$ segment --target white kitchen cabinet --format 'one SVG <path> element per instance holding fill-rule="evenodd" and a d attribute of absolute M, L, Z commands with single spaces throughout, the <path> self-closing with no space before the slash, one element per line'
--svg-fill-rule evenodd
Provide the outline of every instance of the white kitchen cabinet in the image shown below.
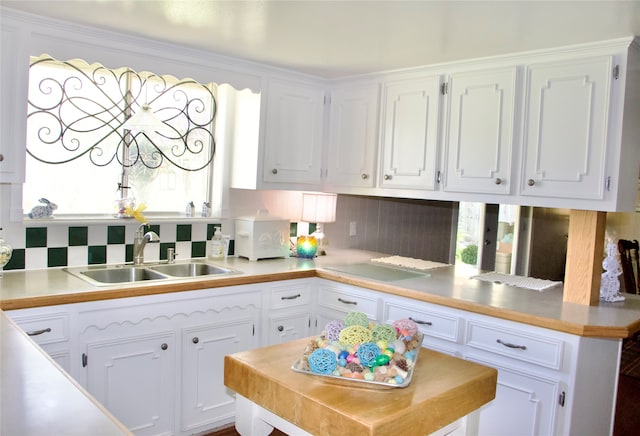
<path fill-rule="evenodd" d="M 252 340 L 254 325 L 254 320 L 251 315 L 234 309 L 234 319 L 187 327 L 182 329 L 182 353 L 181 432 L 190 432 L 215 427 L 219 424 L 223 424 L 233 418 L 235 411 L 234 394 L 225 387 L 221 375 L 224 371 L 224 356 L 252 348 Z"/>
<path fill-rule="evenodd" d="M 87 390 L 131 431 L 138 435 L 147 435 L 170 434 L 174 431 L 175 371 L 176 350 L 175 337 L 173 331 L 163 331 L 153 334 L 118 337 L 111 340 L 87 342 Z"/>
<path fill-rule="evenodd" d="M 593 200 L 603 200 L 608 178 L 614 175 L 607 173 L 607 159 L 613 158 L 607 152 L 607 137 L 610 126 L 610 108 L 614 62 L 612 55 L 591 58 L 567 60 L 527 65 L 524 114 L 523 174 L 520 183 L 520 193 L 525 196 L 552 197 Z"/>
<path fill-rule="evenodd" d="M 17 56 L 23 45 L 23 39 L 18 28 L 3 22 L 0 41 L 1 47 L 0 51 L 1 61 L 3 68 L 0 77 L 0 118 L 4 127 L 0 131 L 0 183 L 22 183 L 25 179 L 25 160 L 27 97 L 27 76 L 20 73 L 26 69 L 24 63 L 28 63 L 28 59 L 22 59 Z"/>
<path fill-rule="evenodd" d="M 313 290 L 314 282 L 304 279 L 302 280 L 291 280 L 280 282 L 276 285 L 271 285 L 265 292 L 265 297 L 268 301 L 264 306 L 267 310 L 265 316 L 267 323 L 263 337 L 265 345 L 279 344 L 284 342 L 309 336 L 311 332 L 311 322 Z"/>
<path fill-rule="evenodd" d="M 259 343 L 255 331 L 260 321 L 262 298 L 261 286 L 247 285 L 77 304 L 79 350 L 83 353 L 83 367 L 79 374 L 79 381 L 120 420 L 136 434 L 168 434 L 187 435 L 201 432 L 233 422 L 234 412 L 234 399 L 223 383 L 223 370 L 224 355 L 256 347 Z"/>
<path fill-rule="evenodd" d="M 368 317 L 370 321 L 376 321 L 380 318 L 379 313 L 381 304 L 380 301 L 381 296 L 378 292 L 327 280 L 319 279 L 317 284 L 316 317 L 316 334 L 321 334 L 328 322 L 336 320 L 339 321 L 344 321 L 345 316 L 350 312 L 359 312 L 363 313 Z"/>
<path fill-rule="evenodd" d="M 326 182 L 328 186 L 374 188 L 376 181 L 377 146 L 378 140 L 380 85 L 376 83 L 367 84 L 344 84 L 334 87 L 331 91 L 327 178 Z"/>
<path fill-rule="evenodd" d="M 449 76 L 447 85 L 448 111 L 442 181 L 444 191 L 455 192 L 498 194 L 510 194 L 512 183 L 512 162 L 515 137 L 517 74 L 516 66 L 456 73 Z"/>
<path fill-rule="evenodd" d="M 383 188 L 397 188 L 427 190 L 436 189 L 436 178 L 439 144 L 439 122 L 441 102 L 441 90 L 442 76 L 434 75 L 398 81 L 387 81 L 383 87 L 383 112 L 380 158 L 380 179 L 378 185 Z"/>
<path fill-rule="evenodd" d="M 496 399 L 479 410 L 479 422 L 468 422 L 469 432 L 483 436 L 506 435 L 545 435 L 612 434 L 621 340 L 583 337 L 414 300 L 407 298 L 382 294 L 382 321 L 389 324 L 398 319 L 409 318 L 415 320 L 424 336 L 423 346 L 496 368 L 498 372 Z"/>
<path fill-rule="evenodd" d="M 263 166 L 263 181 L 269 183 L 319 186 L 321 181 L 324 101 L 324 88 L 319 84 L 271 79 L 268 84 L 266 102 Z"/>
<path fill-rule="evenodd" d="M 45 308 L 37 308 L 9 311 L 8 314 L 25 333 L 46 352 L 53 359 L 66 371 L 70 372 L 70 353 L 71 348 L 69 320 L 70 316 L 68 311 L 62 307 Z"/>
<path fill-rule="evenodd" d="M 479 425 L 478 434 L 492 436 L 510 436 L 520 434 L 545 435 L 552 435 L 559 434 L 557 430 L 557 414 L 564 410 L 559 406 L 563 390 L 559 381 L 552 378 L 534 375 L 511 366 L 505 366 L 500 363 L 485 359 L 467 358 L 475 362 L 496 368 L 498 372 L 498 377 L 496 391 L 496 397 L 493 402 L 480 409 Z"/>
<path fill-rule="evenodd" d="M 456 344 L 461 344 L 464 338 L 464 319 L 460 316 L 459 312 L 431 304 L 403 299 L 398 299 L 384 296 L 382 322 L 390 324 L 399 319 L 412 319 L 417 325 L 424 336 L 422 346 L 457 357 L 461 356 L 460 347 Z"/>
<path fill-rule="evenodd" d="M 563 336 L 539 329 L 535 329 L 500 321 L 471 318 L 467 324 L 467 337 L 465 351 L 465 357 L 470 360 L 494 367 L 498 370 L 498 380 L 496 400 L 481 410 L 479 422 L 479 435 L 505 435 L 529 433 L 533 434 L 550 435 L 559 434 L 561 429 L 559 424 L 565 412 L 564 403 L 570 387 L 563 387 L 563 380 L 567 383 L 564 348 L 573 345 L 564 341 Z"/>

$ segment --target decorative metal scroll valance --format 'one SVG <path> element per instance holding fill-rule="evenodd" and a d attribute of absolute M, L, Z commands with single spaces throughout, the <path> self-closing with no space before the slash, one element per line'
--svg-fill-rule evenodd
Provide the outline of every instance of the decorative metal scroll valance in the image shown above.
<path fill-rule="evenodd" d="M 107 166 L 115 160 L 125 168 L 140 164 L 153 170 L 167 162 L 185 171 L 197 171 L 206 168 L 212 160 L 215 152 L 215 141 L 212 132 L 216 112 L 215 85 L 204 85 L 190 79 L 178 80 L 172 77 L 136 72 L 128 68 L 109 69 L 99 64 L 90 65 L 81 60 L 59 61 L 45 55 L 33 60 L 30 67 L 27 152 L 37 160 L 50 164 L 60 164 L 78 159 L 86 155 L 94 166 Z M 154 132 L 133 132 L 122 128 L 123 124 L 144 105 L 148 104 L 163 124 L 163 130 Z"/>

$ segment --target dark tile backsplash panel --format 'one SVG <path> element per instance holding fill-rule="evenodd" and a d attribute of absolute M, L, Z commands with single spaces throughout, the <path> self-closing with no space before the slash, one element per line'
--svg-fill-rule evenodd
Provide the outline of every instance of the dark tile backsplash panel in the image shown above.
<path fill-rule="evenodd" d="M 68 235 L 68 246 L 84 246 L 88 245 L 88 227 L 69 227 Z"/>
<path fill-rule="evenodd" d="M 125 226 L 107 226 L 107 244 L 125 244 Z"/>
<path fill-rule="evenodd" d="M 47 227 L 37 227 L 35 228 L 26 228 L 26 248 L 47 247 Z"/>
<path fill-rule="evenodd" d="M 14 247 L 12 258 L 4 268 L 6 270 L 16 270 L 28 268 L 41 268 L 133 262 L 133 239 L 137 226 L 126 225 L 86 226 L 66 226 L 57 225 L 48 227 L 25 227 L 25 248 Z M 156 224 L 144 227 L 145 232 L 150 230 L 156 232 L 161 237 L 160 244 L 150 243 L 145 250 L 145 261 L 167 260 L 167 248 L 175 249 L 179 259 L 207 257 L 207 241 L 210 240 L 219 224 L 203 223 L 195 224 Z M 50 246 L 47 240 L 68 241 L 65 246 Z M 230 254 L 233 254 L 233 244 L 230 245 Z M 171 235 L 176 235 L 170 240 L 166 239 Z M 90 241 L 90 235 L 94 235 Z"/>

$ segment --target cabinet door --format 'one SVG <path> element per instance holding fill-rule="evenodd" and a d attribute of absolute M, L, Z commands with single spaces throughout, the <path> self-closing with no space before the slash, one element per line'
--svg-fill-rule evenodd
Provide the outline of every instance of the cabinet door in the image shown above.
<path fill-rule="evenodd" d="M 252 319 L 242 317 L 239 319 L 185 328 L 182 331 L 182 417 L 181 430 L 185 432 L 210 428 L 227 423 L 234 415 L 234 394 L 224 386 L 224 356 L 251 348 L 251 341 L 254 323 Z"/>
<path fill-rule="evenodd" d="M 332 185 L 364 187 L 373 187 L 375 183 L 375 172 L 378 132 L 379 84 L 368 84 L 349 87 L 342 87 L 334 89 L 331 95 L 330 136 L 328 156 L 329 161 L 327 173 L 327 182 Z"/>
<path fill-rule="evenodd" d="M 0 116 L 5 127 L 0 130 L 0 183 L 24 183 L 25 163 L 26 152 L 25 147 L 27 96 L 27 83 L 28 77 L 26 59 L 18 60 L 17 53 L 21 45 L 19 31 L 18 29 L 3 23 L 0 42 L 1 44 L 0 53 L 3 69 L 0 78 Z"/>
<path fill-rule="evenodd" d="M 523 174 L 520 183 L 521 195 L 599 200 L 604 198 L 608 115 L 611 88 L 612 56 L 603 56 L 596 58 L 529 65 L 526 70 L 526 77 L 523 150 Z"/>
<path fill-rule="evenodd" d="M 381 165 L 382 179 L 378 185 L 386 188 L 435 189 L 438 152 L 438 127 L 441 97 L 440 93 L 441 79 L 440 75 L 385 84 L 384 101 L 384 113 L 381 152 Z"/>
<path fill-rule="evenodd" d="M 315 184 L 319 184 L 321 179 L 322 136 L 323 128 L 324 91 L 321 87 L 308 84 L 272 80 L 269 84 L 267 98 L 265 144 L 264 151 L 263 178 L 264 182 Z"/>
<path fill-rule="evenodd" d="M 562 392 L 561 383 L 556 380 L 526 372 L 485 359 L 468 356 L 468 360 L 496 368 L 498 372 L 498 376 L 495 399 L 480 409 L 478 434 L 483 436 L 544 435 L 556 435 L 556 424 L 560 407 L 559 403 Z"/>
<path fill-rule="evenodd" d="M 510 194 L 512 153 L 514 142 L 516 67 L 508 68 L 460 73 L 452 75 L 449 80 L 448 91 L 449 104 L 443 185 L 444 191 L 502 194 Z"/>
<path fill-rule="evenodd" d="M 172 332 L 143 335 L 88 343 L 86 359 L 88 368 L 87 390 L 131 431 L 139 435 L 172 434 L 174 430 L 175 398 L 174 392 L 175 378 L 175 339 Z"/>

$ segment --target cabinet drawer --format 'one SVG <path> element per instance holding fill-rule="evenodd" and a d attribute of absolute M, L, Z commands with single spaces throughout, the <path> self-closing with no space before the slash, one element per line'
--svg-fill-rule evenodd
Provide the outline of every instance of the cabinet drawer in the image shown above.
<path fill-rule="evenodd" d="M 443 311 L 436 310 L 414 303 L 412 304 L 392 301 L 385 304 L 385 310 L 384 321 L 390 323 L 399 319 L 411 319 L 418 324 L 420 331 L 426 336 L 438 338 L 457 343 L 461 340 L 460 327 L 463 321 L 458 317 Z"/>
<path fill-rule="evenodd" d="M 467 345 L 474 348 L 490 352 L 529 363 L 557 370 L 561 370 L 564 344 L 562 340 L 522 330 L 515 330 L 506 326 L 502 326 L 479 322 L 471 319 L 468 323 L 467 332 Z"/>
<path fill-rule="evenodd" d="M 276 287 L 271 290 L 269 307 L 272 309 L 278 309 L 301 306 L 310 304 L 311 300 L 311 291 L 308 285 L 303 286 L 294 286 Z"/>
<path fill-rule="evenodd" d="M 366 295 L 345 289 L 340 289 L 328 286 L 320 286 L 318 296 L 318 305 L 330 309 L 339 311 L 343 313 L 354 312 L 362 312 L 371 320 L 377 320 L 378 316 L 378 298 L 373 295 Z"/>
<path fill-rule="evenodd" d="M 69 335 L 68 328 L 69 322 L 67 313 L 58 313 L 54 314 L 37 316 L 15 317 L 14 321 L 39 345 L 68 341 Z"/>

